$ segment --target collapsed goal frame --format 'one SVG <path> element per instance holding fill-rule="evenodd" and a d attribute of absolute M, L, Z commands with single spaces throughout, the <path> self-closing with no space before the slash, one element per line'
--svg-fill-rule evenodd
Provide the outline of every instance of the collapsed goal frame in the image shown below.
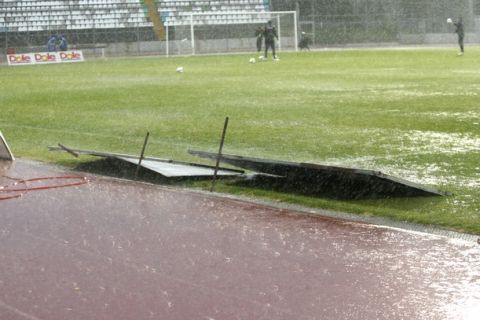
<path fill-rule="evenodd" d="M 165 21 L 165 27 L 166 37 L 165 42 L 166 56 L 181 55 L 243 53 L 248 53 L 257 51 L 256 47 L 255 30 L 263 27 L 270 19 L 277 30 L 278 39 L 276 43 L 277 51 L 298 51 L 298 40 L 297 11 L 263 11 L 259 12 L 249 11 L 243 11 L 227 12 L 217 11 L 215 12 L 183 12 L 169 20 Z M 264 45 L 262 40 L 262 51 Z"/>
<path fill-rule="evenodd" d="M 0 161 L 5 160 L 9 161 L 13 161 L 16 159 L 15 158 L 8 145 L 6 140 L 3 135 L 1 131 L 0 132 Z"/>

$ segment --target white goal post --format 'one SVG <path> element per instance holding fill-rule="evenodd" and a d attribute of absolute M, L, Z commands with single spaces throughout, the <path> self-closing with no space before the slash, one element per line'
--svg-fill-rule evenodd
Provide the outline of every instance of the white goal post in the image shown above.
<path fill-rule="evenodd" d="M 267 22 L 271 20 L 278 34 L 278 41 L 276 41 L 276 48 L 278 52 L 285 51 L 298 51 L 297 11 L 276 11 L 254 12 L 243 11 L 227 12 L 216 11 L 214 12 L 177 12 L 175 16 L 164 17 L 166 34 L 166 55 L 184 55 L 251 52 L 257 52 L 255 32 L 258 28 L 263 29 Z M 264 49 L 264 41 L 262 41 L 262 53 Z"/>

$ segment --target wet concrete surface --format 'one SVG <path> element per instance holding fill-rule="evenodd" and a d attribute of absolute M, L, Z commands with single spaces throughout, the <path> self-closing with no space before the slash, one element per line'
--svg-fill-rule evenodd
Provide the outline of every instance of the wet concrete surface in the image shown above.
<path fill-rule="evenodd" d="M 113 319 L 400 319 L 476 319 L 480 313 L 480 247 L 477 243 L 311 215 L 191 192 L 111 179 L 90 177 L 88 184 L 23 193 L 21 197 L 0 201 L 0 320 Z M 50 176 L 72 175 L 60 169 L 22 161 L 2 174 L 23 179 Z M 0 178 L 0 185 L 9 185 L 12 179 Z"/>

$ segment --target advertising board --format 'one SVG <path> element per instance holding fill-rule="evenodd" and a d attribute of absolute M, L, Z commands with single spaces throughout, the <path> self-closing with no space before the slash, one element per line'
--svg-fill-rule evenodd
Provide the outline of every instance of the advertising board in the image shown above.
<path fill-rule="evenodd" d="M 78 50 L 69 50 L 71 51 L 53 52 L 41 52 L 33 53 L 11 54 L 7 54 L 7 60 L 9 66 L 34 65 L 44 64 L 61 63 L 66 63 L 79 62 L 84 61 L 84 57 L 82 51 Z"/>

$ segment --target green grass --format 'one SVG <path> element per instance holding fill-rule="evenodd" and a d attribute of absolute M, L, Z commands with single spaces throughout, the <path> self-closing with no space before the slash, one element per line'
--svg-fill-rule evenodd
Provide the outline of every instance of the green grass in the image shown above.
<path fill-rule="evenodd" d="M 455 193 L 451 197 L 352 201 L 337 201 L 242 188 L 225 183 L 218 184 L 219 191 L 245 194 L 315 207 L 347 211 L 360 214 L 385 216 L 400 220 L 435 225 L 446 228 L 480 235 L 480 48 L 469 48 L 465 57 L 455 57 L 455 49 L 391 50 L 356 50 L 292 53 L 283 54 L 280 62 L 248 63 L 249 55 L 216 56 L 179 58 L 147 58 L 98 60 L 75 64 L 17 67 L 0 66 L 0 127 L 17 156 L 71 165 L 77 161 L 67 155 L 47 152 L 47 146 L 59 143 L 78 148 L 139 154 L 147 129 L 151 134 L 147 155 L 198 162 L 185 152 L 189 148 L 216 152 L 225 116 L 231 117 L 224 152 L 256 157 L 351 166 L 376 170 Z M 174 71 L 181 64 L 186 72 L 180 75 Z M 194 187 L 207 187 L 198 182 Z"/>

